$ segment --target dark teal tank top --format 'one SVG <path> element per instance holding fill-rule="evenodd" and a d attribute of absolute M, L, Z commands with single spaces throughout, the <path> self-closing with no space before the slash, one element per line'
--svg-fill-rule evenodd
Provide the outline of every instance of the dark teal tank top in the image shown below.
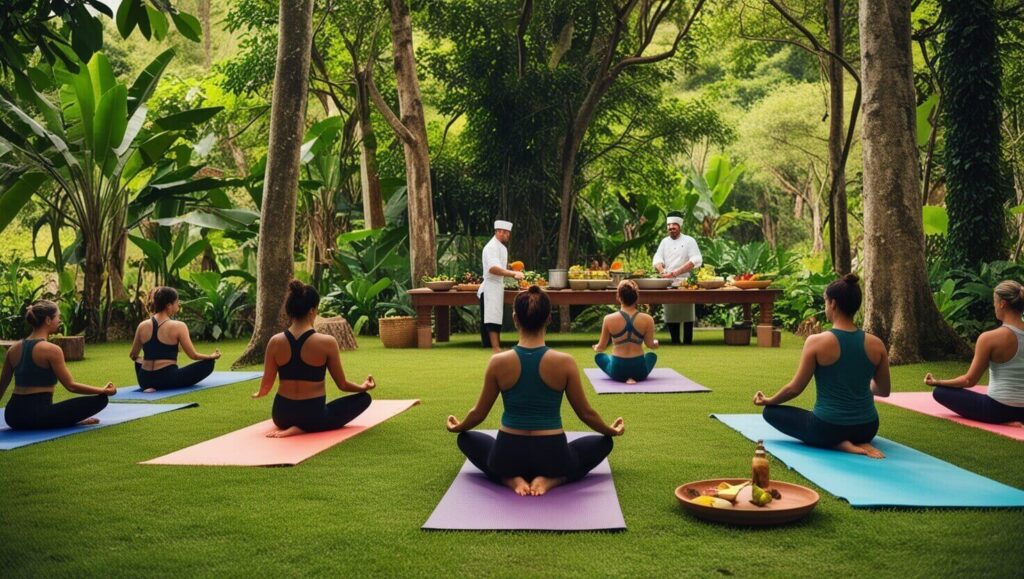
<path fill-rule="evenodd" d="M 863 330 L 847 331 L 832 329 L 831 333 L 838 339 L 840 350 L 840 358 L 834 363 L 827 366 L 818 366 L 814 373 L 817 395 L 813 413 L 822 420 L 836 425 L 851 425 L 869 423 L 878 418 L 870 386 L 876 367 L 867 356 L 864 345 L 865 336 Z"/>
<path fill-rule="evenodd" d="M 625 312 L 620 310 L 619 312 L 625 321 L 624 329 L 618 333 L 610 335 L 613 343 L 618 344 L 629 343 L 640 344 L 644 344 L 644 335 L 640 333 L 635 329 L 634 324 L 636 318 L 640 312 L 638 311 L 631 317 Z"/>
<path fill-rule="evenodd" d="M 542 380 L 539 370 L 541 359 L 549 348 L 545 346 L 534 348 L 524 348 L 517 345 L 514 349 L 519 359 L 521 367 L 520 377 L 512 388 L 501 392 L 504 408 L 502 423 L 505 427 L 527 430 L 542 430 L 562 428 L 560 409 L 563 392 L 551 389 Z"/>
<path fill-rule="evenodd" d="M 52 368 L 42 368 L 35 363 L 32 358 L 32 351 L 37 343 L 43 340 L 37 339 L 33 340 L 25 339 L 22 343 L 22 348 L 20 361 L 14 370 L 14 380 L 16 386 L 29 387 L 37 387 L 54 386 L 57 382 L 56 376 Z"/>

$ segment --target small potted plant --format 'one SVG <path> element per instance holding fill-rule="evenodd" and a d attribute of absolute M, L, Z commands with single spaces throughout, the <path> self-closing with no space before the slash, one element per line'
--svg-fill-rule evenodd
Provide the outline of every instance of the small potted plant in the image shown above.
<path fill-rule="evenodd" d="M 724 333 L 725 343 L 728 345 L 749 345 L 751 340 L 752 330 L 750 323 L 743 321 L 737 321 L 735 313 L 731 308 L 726 315 L 725 322 Z"/>

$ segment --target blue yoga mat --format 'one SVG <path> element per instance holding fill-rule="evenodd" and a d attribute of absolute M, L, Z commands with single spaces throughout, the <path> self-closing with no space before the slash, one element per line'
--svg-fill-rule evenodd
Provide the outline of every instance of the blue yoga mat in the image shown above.
<path fill-rule="evenodd" d="M 883 460 L 834 450 L 811 447 L 776 430 L 758 414 L 711 414 L 752 441 L 763 439 L 766 450 L 788 466 L 830 493 L 846 500 L 855 508 L 886 507 L 910 507 L 995 508 L 1024 507 L 1024 491 L 999 483 L 885 438 L 877 437 L 871 443 L 887 456 Z"/>
<path fill-rule="evenodd" d="M 263 371 L 225 371 L 221 372 L 215 372 L 194 386 L 185 388 L 161 390 L 145 394 L 139 386 L 128 386 L 123 389 L 119 388 L 114 398 L 118 401 L 137 400 L 158 400 L 186 393 L 190 393 L 206 389 L 257 379 L 263 376 Z"/>
<path fill-rule="evenodd" d="M 100 424 L 85 426 L 75 426 L 66 428 L 47 430 L 22 430 L 18 431 L 10 429 L 0 413 L 0 450 L 8 450 L 65 436 L 76 434 L 188 407 L 197 406 L 197 403 L 171 404 L 123 404 L 111 403 L 94 417 L 100 420 Z"/>

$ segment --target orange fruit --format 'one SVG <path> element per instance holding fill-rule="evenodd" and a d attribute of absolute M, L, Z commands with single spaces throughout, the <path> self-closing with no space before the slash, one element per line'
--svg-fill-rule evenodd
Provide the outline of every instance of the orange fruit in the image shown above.
<path fill-rule="evenodd" d="M 521 261 L 515 261 L 510 264 L 510 269 L 514 271 L 523 271 L 524 267 L 525 267 L 523 262 Z"/>

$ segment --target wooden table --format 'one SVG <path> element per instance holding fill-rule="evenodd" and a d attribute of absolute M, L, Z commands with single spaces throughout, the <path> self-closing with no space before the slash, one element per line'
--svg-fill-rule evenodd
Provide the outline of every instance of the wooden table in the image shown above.
<path fill-rule="evenodd" d="M 759 307 L 759 329 L 772 328 L 774 301 L 781 295 L 781 290 L 742 290 L 738 289 L 696 290 L 669 289 L 665 290 L 641 290 L 639 302 L 645 304 L 677 304 L 681 303 L 738 305 L 742 307 L 745 322 L 752 323 L 751 308 L 756 303 Z M 448 342 L 450 335 L 450 308 L 454 306 L 474 306 L 480 304 L 474 291 L 458 291 L 436 292 L 426 288 L 408 290 L 417 315 L 417 343 L 419 348 L 430 348 L 432 344 L 432 315 L 436 324 L 436 338 L 438 342 Z M 552 306 L 616 304 L 616 290 L 547 290 Z M 761 331 L 758 335 L 758 346 L 771 346 L 771 332 Z M 512 304 L 519 290 L 505 290 L 504 295 L 504 304 Z"/>

